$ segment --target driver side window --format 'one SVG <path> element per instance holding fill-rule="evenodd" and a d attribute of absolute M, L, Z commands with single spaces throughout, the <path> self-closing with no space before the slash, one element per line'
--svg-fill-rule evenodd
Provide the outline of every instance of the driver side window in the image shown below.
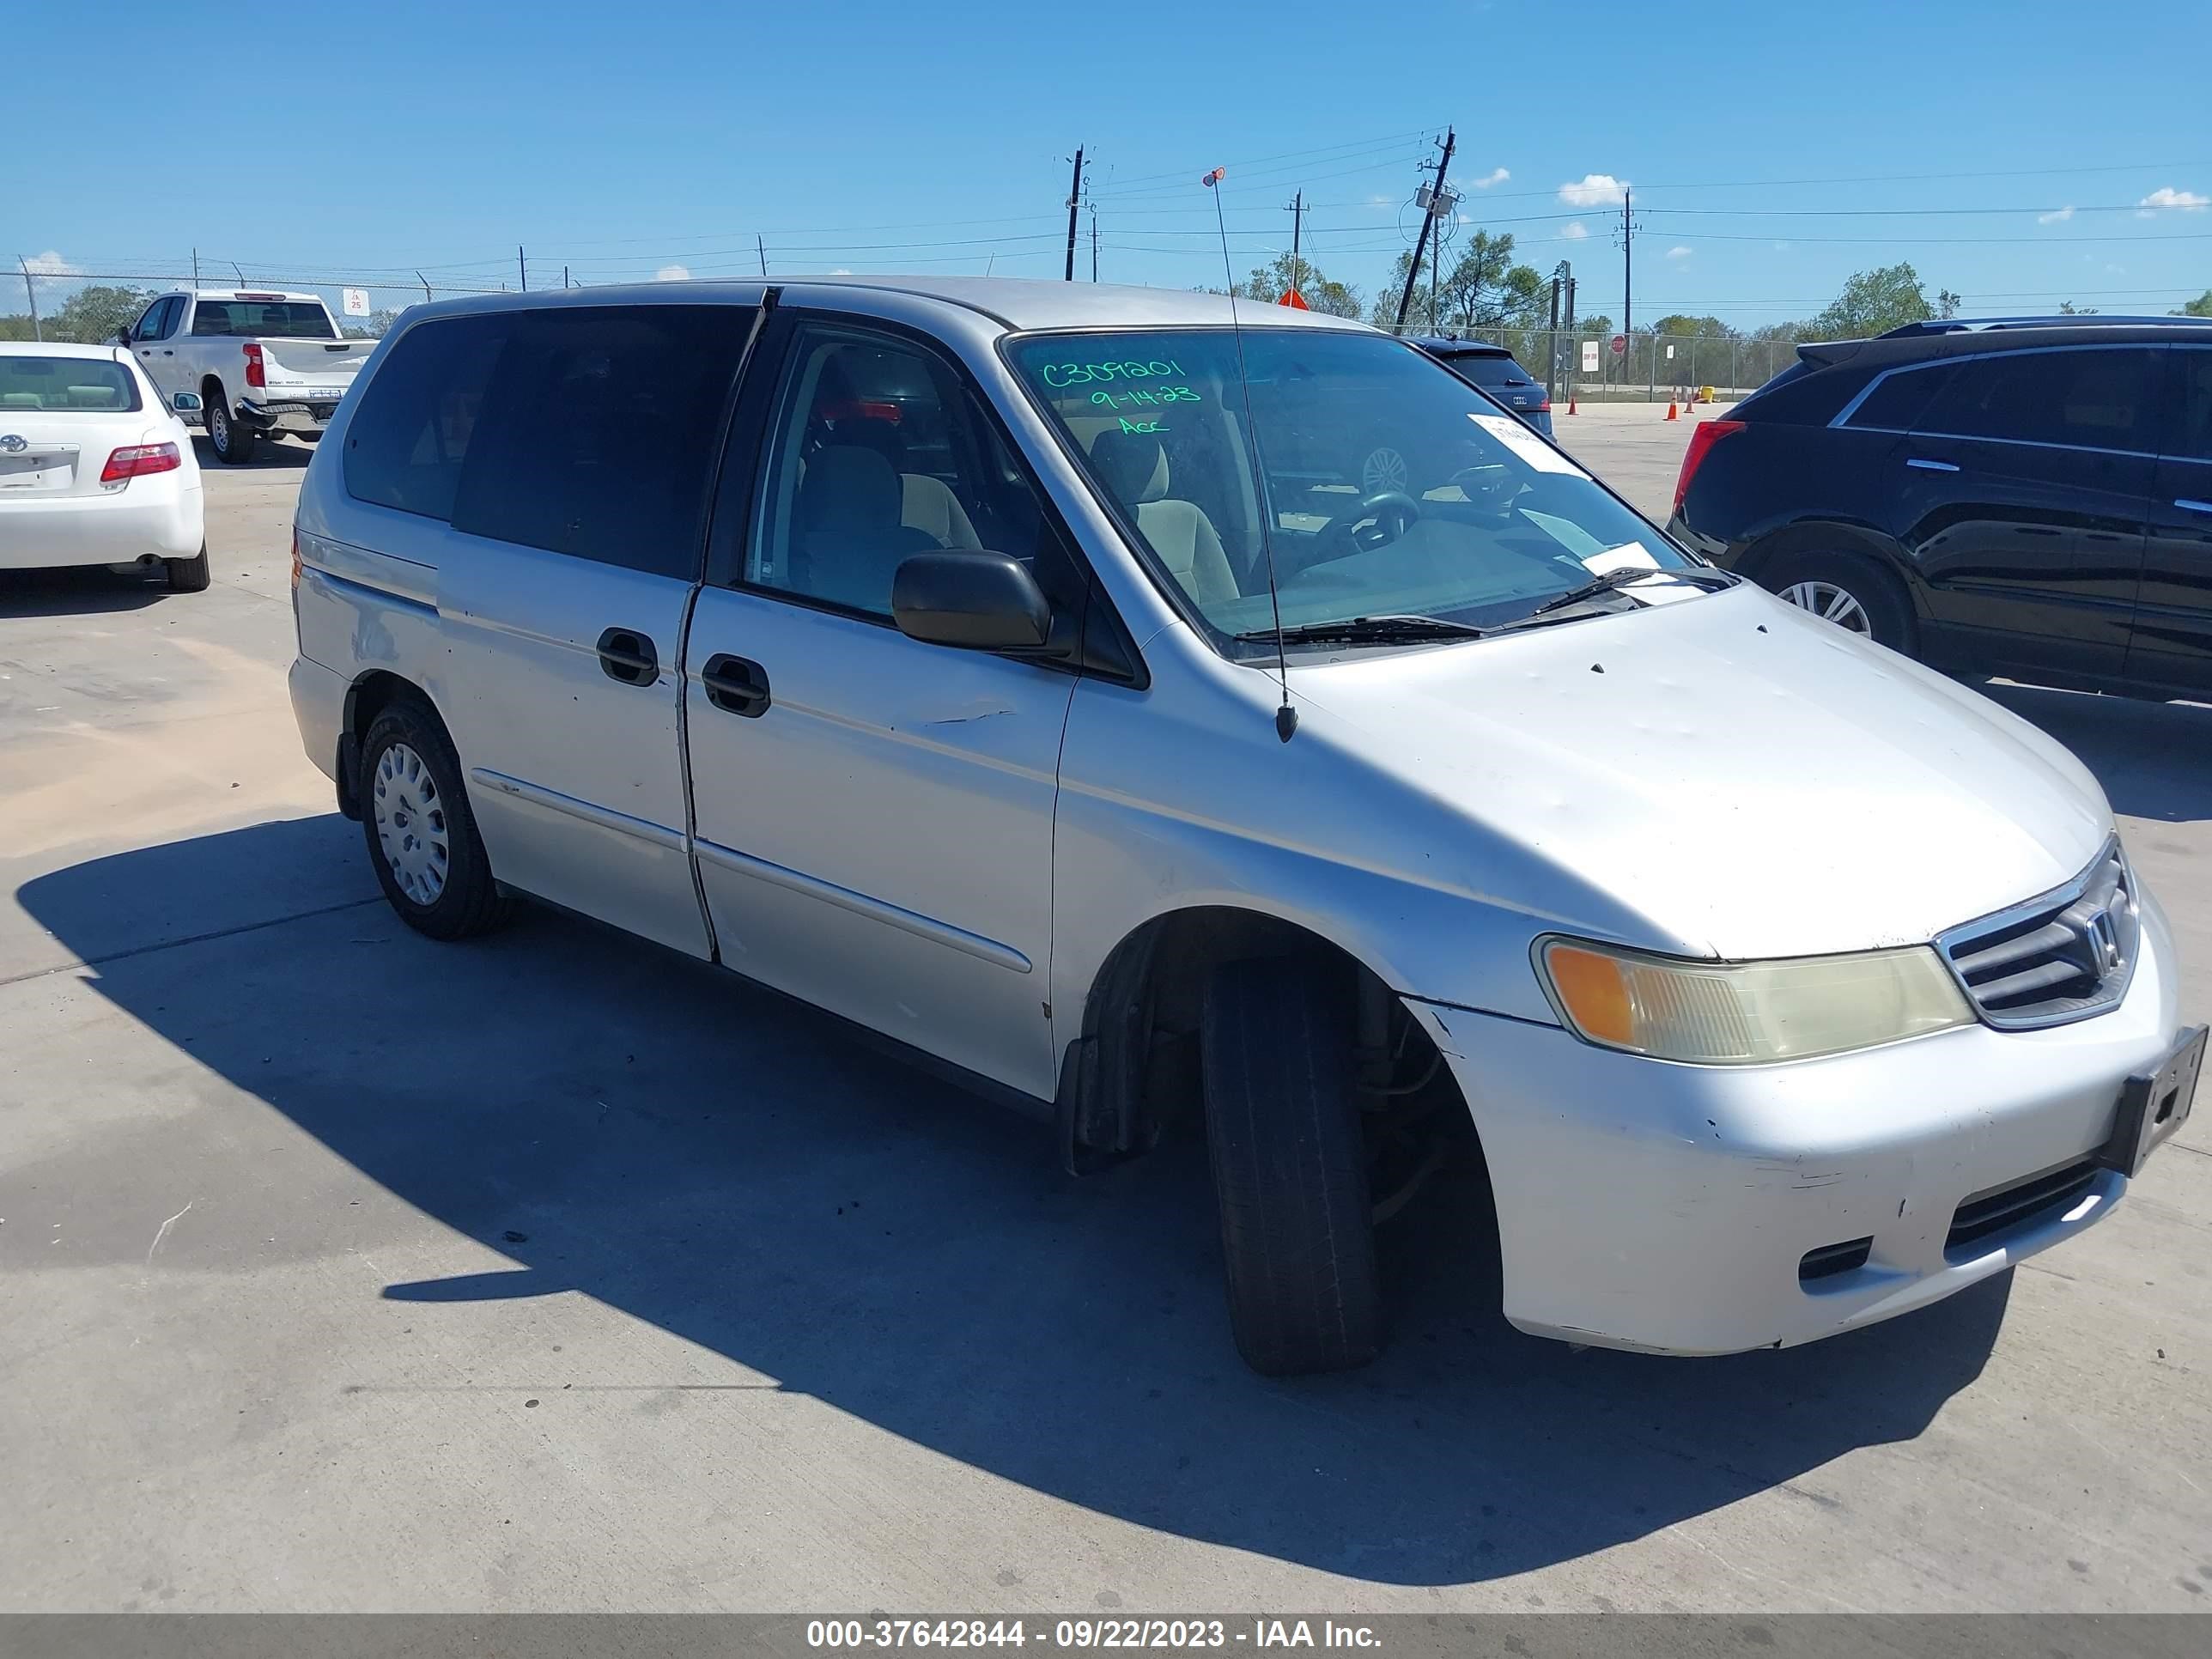
<path fill-rule="evenodd" d="M 761 508 L 744 564 L 745 583 L 834 608 L 888 619 L 896 568 L 908 556 L 929 551 L 990 550 L 1029 560 L 1048 597 L 1060 599 L 1068 591 L 1063 560 L 1037 554 L 1052 542 L 1031 488 L 973 396 L 950 365 L 907 340 L 829 325 L 810 325 L 798 331 L 765 449 Z"/>

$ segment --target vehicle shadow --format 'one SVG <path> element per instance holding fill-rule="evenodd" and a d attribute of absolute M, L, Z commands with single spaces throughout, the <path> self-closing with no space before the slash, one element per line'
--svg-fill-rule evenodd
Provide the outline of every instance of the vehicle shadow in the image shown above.
<path fill-rule="evenodd" d="M 28 882 L 19 902 L 82 958 L 112 1004 L 283 1116 L 424 1214 L 507 1256 L 511 1270 L 382 1287 L 435 1320 L 467 1321 L 476 1302 L 580 1291 L 975 1469 L 1144 1526 L 1381 1583 L 1432 1586 L 1491 1579 L 1583 1556 L 1778 1486 L 1831 1510 L 1817 1472 L 1856 1447 L 1911 1440 L 1983 1369 L 2007 1309 L 2008 1274 L 1922 1313 L 1808 1348 L 1691 1362 L 1571 1349 L 1506 1328 L 1478 1238 L 1486 1200 L 1465 1176 L 1440 1180 L 1388 1237 L 1397 1273 L 1394 1343 L 1377 1364 L 1347 1376 L 1284 1382 L 1250 1374 L 1230 1345 L 1218 1283 L 1218 1239 L 1201 1144 L 1186 1135 L 1150 1158 L 1079 1182 L 1057 1170 L 1048 1131 L 855 1046 L 842 1029 L 713 970 L 577 921 L 536 910 L 492 939 L 443 947 L 413 936 L 374 897 L 354 825 L 329 816 L 258 826 L 96 859 Z M 144 1121 L 113 1164 L 15 1170 L 7 1182 L 52 1181 L 122 1205 L 185 1154 L 194 1115 Z M 347 1240 L 257 1215 L 240 1223 L 281 1254 L 338 1255 Z M 240 1204 L 283 1202 L 249 1186 Z"/>
<path fill-rule="evenodd" d="M 0 617 L 20 618 L 118 613 L 137 610 L 172 596 L 161 566 L 144 574 L 116 572 L 100 567 L 0 571 Z"/>
<path fill-rule="evenodd" d="M 204 434 L 194 431 L 193 441 L 196 456 L 204 472 L 222 473 L 268 470 L 296 471 L 304 469 L 315 453 L 315 447 L 294 440 L 278 440 L 264 436 L 258 439 L 251 456 L 241 465 L 233 465 L 220 460 Z"/>
<path fill-rule="evenodd" d="M 2117 813 L 2174 823 L 2212 817 L 2212 708 L 2201 704 L 2161 703 L 2021 684 L 1992 683 L 1977 689 L 2066 744 L 2097 775 Z"/>

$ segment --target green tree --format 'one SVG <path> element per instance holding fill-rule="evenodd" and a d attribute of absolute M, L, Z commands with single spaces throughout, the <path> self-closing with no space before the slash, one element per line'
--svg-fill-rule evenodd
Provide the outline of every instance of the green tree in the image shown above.
<path fill-rule="evenodd" d="M 70 295 L 53 313 L 44 318 L 44 335 L 47 340 L 95 343 L 109 342 L 142 311 L 154 291 L 132 286 L 88 284 Z"/>
<path fill-rule="evenodd" d="M 1448 270 L 1438 273 L 1433 311 L 1427 283 L 1417 278 L 1407 316 L 1407 325 L 1426 331 L 1464 331 L 1540 323 L 1547 318 L 1548 287 L 1543 276 L 1531 266 L 1514 262 L 1514 236 L 1477 230 Z M 1400 253 L 1386 290 L 1377 295 L 1370 319 L 1383 327 L 1395 323 L 1398 298 L 1412 265 L 1411 250 Z"/>
<path fill-rule="evenodd" d="M 1358 318 L 1364 304 L 1357 289 L 1327 277 L 1311 260 L 1302 258 L 1295 263 L 1286 252 L 1267 265 L 1255 269 L 1234 290 L 1238 296 L 1276 304 L 1294 286 L 1313 311 L 1346 318 Z"/>
<path fill-rule="evenodd" d="M 2070 300 L 2063 301 L 2059 309 L 2062 315 L 2098 315 L 2098 307 L 2077 307 Z"/>
<path fill-rule="evenodd" d="M 1660 336 L 1678 338 L 1735 338 L 1738 331 L 1717 318 L 1711 316 L 1695 317 L 1676 313 L 1659 319 L 1652 326 Z"/>
<path fill-rule="evenodd" d="M 346 323 L 341 329 L 342 337 L 351 339 L 381 339 L 401 315 L 398 310 L 392 308 L 380 308 L 372 312 L 365 321 Z"/>
<path fill-rule="evenodd" d="M 32 341 L 35 337 L 32 320 L 27 313 L 0 314 L 0 341 Z"/>
<path fill-rule="evenodd" d="M 1960 296 L 1944 289 L 1933 302 L 1927 296 L 1922 279 L 1910 262 L 1855 273 L 1836 300 L 1811 321 L 1809 337 L 1818 339 L 1865 338 L 1902 325 L 1956 314 Z"/>
<path fill-rule="evenodd" d="M 2179 310 L 2170 314 L 2206 318 L 2212 318 L 2212 289 L 2208 289 L 2203 295 L 2188 302 Z"/>

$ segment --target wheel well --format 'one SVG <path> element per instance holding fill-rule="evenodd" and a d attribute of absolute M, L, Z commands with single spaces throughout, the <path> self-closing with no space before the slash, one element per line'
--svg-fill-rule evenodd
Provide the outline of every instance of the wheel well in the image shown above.
<path fill-rule="evenodd" d="M 1082 1034 L 1068 1048 L 1058 1101 L 1063 1159 L 1071 1171 L 1149 1150 L 1175 1122 L 1203 1109 L 1197 1041 L 1203 1000 L 1212 971 L 1226 963 L 1258 957 L 1304 957 L 1324 963 L 1342 988 L 1345 1016 L 1361 1057 L 1362 1079 L 1386 1087 L 1395 1062 L 1425 1068 L 1435 1050 L 1427 1033 L 1382 980 L 1334 943 L 1281 918 L 1231 907 L 1202 907 L 1170 913 L 1138 927 L 1111 951 L 1085 999 Z M 1448 1066 L 1429 1068 L 1457 1095 Z"/>
<path fill-rule="evenodd" d="M 204 377 L 202 384 L 203 396 L 216 402 L 223 402 L 228 397 L 219 376 L 210 374 Z"/>
<path fill-rule="evenodd" d="M 1918 583 L 1912 578 L 1910 564 L 1888 538 L 1868 528 L 1844 523 L 1799 523 L 1771 533 L 1753 544 L 1735 563 L 1737 572 L 1765 585 L 1764 572 L 1779 559 L 1790 555 L 1815 550 L 1850 555 L 1869 566 L 1893 586 L 1914 617 L 1925 615 Z"/>
<path fill-rule="evenodd" d="M 360 810 L 356 787 L 361 737 L 391 703 L 403 697 L 410 697 L 435 710 L 420 688 L 397 674 L 380 670 L 361 675 L 348 689 L 342 718 L 337 760 L 338 799 L 341 812 L 349 818 L 358 817 Z"/>

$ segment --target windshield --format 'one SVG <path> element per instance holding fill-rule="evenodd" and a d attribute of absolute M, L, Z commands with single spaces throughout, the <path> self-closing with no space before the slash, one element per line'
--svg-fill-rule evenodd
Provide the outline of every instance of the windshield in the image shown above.
<path fill-rule="evenodd" d="M 1155 560 L 1214 630 L 1231 638 L 1272 626 L 1264 527 L 1268 532 L 1285 629 L 1383 615 L 1436 617 L 1479 626 L 1526 617 L 1540 605 L 1626 565 L 1680 569 L 1693 562 L 1526 426 L 1419 350 L 1377 334 L 1267 326 L 1242 336 L 1247 386 L 1239 388 L 1237 336 L 1224 329 L 1026 337 L 1010 346 L 1013 366 L 1082 453 L 1100 494 L 1118 505 Z"/>
<path fill-rule="evenodd" d="M 1520 365 L 1510 356 L 1495 356 L 1485 354 L 1445 355 L 1443 359 L 1455 372 L 1481 386 L 1524 386 L 1533 383 Z"/>
<path fill-rule="evenodd" d="M 0 355 L 0 417 L 13 410 L 119 412 L 137 410 L 142 407 L 134 374 L 119 362 L 81 357 Z"/>
<path fill-rule="evenodd" d="M 334 325 L 324 307 L 315 302 L 235 301 L 222 301 L 201 300 L 195 309 L 191 333 L 195 336 L 227 336 L 332 340 L 338 337 Z"/>

